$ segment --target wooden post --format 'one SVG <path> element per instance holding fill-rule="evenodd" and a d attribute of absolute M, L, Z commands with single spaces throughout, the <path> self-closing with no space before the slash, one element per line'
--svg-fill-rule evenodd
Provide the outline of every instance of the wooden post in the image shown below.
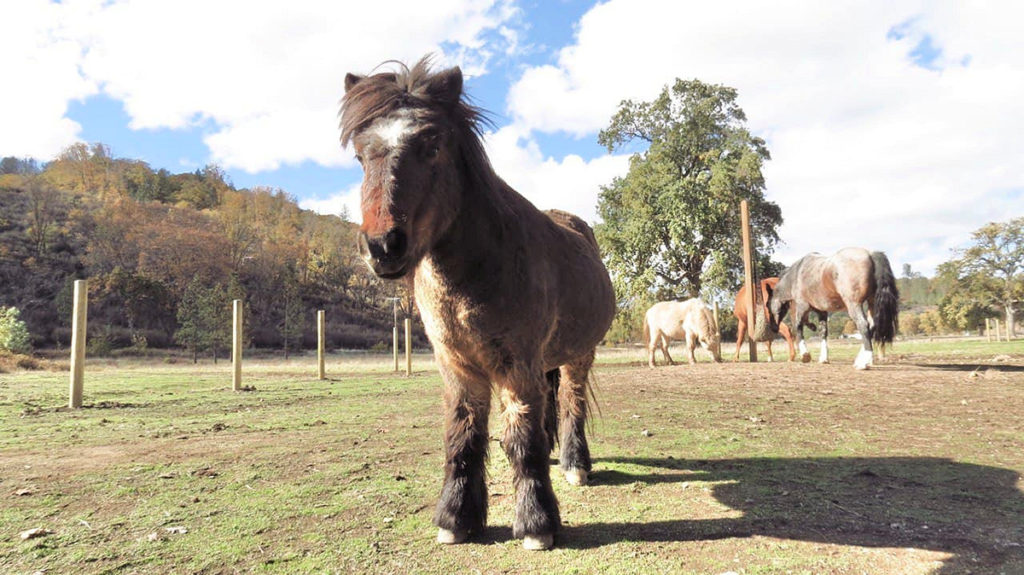
<path fill-rule="evenodd" d="M 325 310 L 318 310 L 317 315 L 317 321 L 318 343 L 317 351 L 318 379 L 322 380 L 326 379 L 325 370 Z"/>
<path fill-rule="evenodd" d="M 1001 341 L 1000 339 L 1001 335 L 1000 328 L 1000 323 L 999 319 L 995 319 L 993 320 L 994 324 L 995 340 L 997 343 Z"/>
<path fill-rule="evenodd" d="M 87 280 L 76 280 L 74 284 L 71 350 L 70 387 L 69 407 L 73 409 L 81 408 L 83 399 L 83 392 L 87 319 Z"/>
<path fill-rule="evenodd" d="M 746 293 L 747 295 L 745 304 L 747 309 L 749 343 L 748 344 L 750 362 L 757 362 L 757 348 L 754 340 L 755 328 L 755 295 L 753 281 L 753 254 L 750 234 L 749 211 L 747 200 L 741 200 L 741 229 L 743 248 L 743 254 Z"/>
<path fill-rule="evenodd" d="M 399 370 L 399 330 L 396 324 L 393 328 L 393 348 L 394 370 L 397 373 Z"/>
<path fill-rule="evenodd" d="M 991 323 L 990 318 L 985 318 L 985 332 L 986 340 L 987 342 L 991 342 L 991 329 L 990 325 Z"/>
<path fill-rule="evenodd" d="M 242 342 L 243 328 L 243 318 L 242 301 L 236 298 L 233 302 L 233 330 L 232 363 L 233 367 L 232 386 L 232 391 L 240 391 L 242 386 L 241 381 Z"/>
<path fill-rule="evenodd" d="M 721 335 L 719 323 L 719 305 L 716 300 L 713 304 L 714 324 L 714 328 L 716 333 L 719 337 L 719 342 L 721 339 Z"/>
<path fill-rule="evenodd" d="M 406 372 L 407 376 L 411 376 L 412 372 L 412 357 L 411 352 L 412 348 L 411 343 L 411 320 L 407 317 L 404 324 L 405 330 L 405 345 L 406 367 Z"/>

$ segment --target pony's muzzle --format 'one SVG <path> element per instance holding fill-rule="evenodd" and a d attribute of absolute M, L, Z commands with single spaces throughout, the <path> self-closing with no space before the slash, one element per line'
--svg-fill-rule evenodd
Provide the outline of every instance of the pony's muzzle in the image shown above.
<path fill-rule="evenodd" d="M 360 230 L 357 241 L 359 253 L 376 275 L 385 279 L 396 279 L 402 277 L 407 271 L 408 240 L 404 231 L 396 227 L 383 234 L 371 236 Z"/>

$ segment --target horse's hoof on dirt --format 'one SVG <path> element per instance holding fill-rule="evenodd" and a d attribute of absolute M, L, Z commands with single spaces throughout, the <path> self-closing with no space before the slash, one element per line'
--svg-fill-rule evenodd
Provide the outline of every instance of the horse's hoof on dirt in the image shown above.
<path fill-rule="evenodd" d="M 588 471 L 581 469 L 570 469 L 565 471 L 565 478 L 570 485 L 577 486 L 585 486 L 588 482 Z"/>
<path fill-rule="evenodd" d="M 854 366 L 856 370 L 863 371 L 867 370 L 872 366 L 869 364 L 855 364 L 855 366 Z"/>
<path fill-rule="evenodd" d="M 803 354 L 801 358 L 801 362 L 803 363 L 807 363 L 811 362 L 811 355 L 809 354 Z"/>
<path fill-rule="evenodd" d="M 825 360 L 820 360 L 819 363 L 825 365 L 823 364 L 828 364 L 831 362 L 827 359 L 823 359 Z"/>
<path fill-rule="evenodd" d="M 523 548 L 526 550 L 547 550 L 553 547 L 554 542 L 554 538 L 553 534 L 548 534 L 544 535 L 528 535 L 523 538 Z"/>
<path fill-rule="evenodd" d="M 469 534 L 465 531 L 453 531 L 441 528 L 439 528 L 437 536 L 437 542 L 444 545 L 458 544 L 464 542 L 467 538 Z"/>

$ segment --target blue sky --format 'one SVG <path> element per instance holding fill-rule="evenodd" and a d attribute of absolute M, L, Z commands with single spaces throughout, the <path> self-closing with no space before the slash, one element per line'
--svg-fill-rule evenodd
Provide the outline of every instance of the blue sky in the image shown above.
<path fill-rule="evenodd" d="M 596 138 L 622 99 L 649 99 L 675 78 L 695 78 L 736 87 L 751 130 L 766 139 L 773 158 L 765 168 L 768 197 L 780 205 L 785 219 L 776 258 L 785 264 L 810 251 L 829 252 L 850 244 L 885 250 L 898 268 L 904 263 L 929 274 L 984 223 L 1024 215 L 1024 110 L 1024 42 L 1015 27 L 1024 15 L 1019 3 L 967 4 L 896 0 L 864 9 L 862 2 L 701 2 L 638 0 L 579 1 L 451 0 L 361 3 L 318 0 L 246 4 L 214 0 L 64 0 L 0 0 L 0 52 L 9 54 L 7 77 L 19 80 L 0 93 L 0 154 L 49 159 L 74 141 L 104 142 L 119 156 L 139 159 L 177 173 L 217 162 L 239 187 L 268 186 L 285 189 L 309 209 L 336 214 L 345 206 L 357 221 L 359 169 L 337 142 L 336 113 L 345 71 L 368 73 L 385 59 L 411 61 L 433 52 L 441 65 L 461 65 L 470 94 L 493 115 L 496 127 L 486 142 L 497 172 L 540 207 L 568 209 L 594 221 L 599 187 L 627 170 L 627 155 L 598 147 Z"/>

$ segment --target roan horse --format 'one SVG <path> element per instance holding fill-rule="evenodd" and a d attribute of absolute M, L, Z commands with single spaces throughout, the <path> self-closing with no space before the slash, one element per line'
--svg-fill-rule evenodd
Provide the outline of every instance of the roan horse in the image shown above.
<path fill-rule="evenodd" d="M 746 285 L 742 285 L 736 296 L 734 307 L 734 315 L 738 320 L 736 348 L 734 356 L 734 362 L 739 359 L 742 343 L 747 338 L 748 332 Z M 759 283 L 760 290 L 759 297 L 755 298 L 755 325 L 759 325 L 758 320 L 763 319 L 764 327 L 768 328 L 768 310 L 769 290 L 775 287 L 780 279 L 776 277 L 762 279 Z M 772 342 L 776 333 L 768 329 L 755 329 L 755 340 L 764 341 L 767 348 L 769 361 L 773 361 Z M 778 325 L 778 333 L 782 335 L 788 344 L 789 356 L 789 361 L 795 361 L 795 352 L 793 338 L 788 326 L 783 322 Z M 765 334 L 758 334 L 761 330 Z"/>
<path fill-rule="evenodd" d="M 551 484 L 549 458 L 557 431 L 560 448 L 559 463 L 569 484 L 585 485 L 592 465 L 584 430 L 587 413 L 588 378 L 597 345 L 603 338 L 615 313 L 615 295 L 591 228 L 581 219 L 561 211 L 541 212 L 494 173 L 480 138 L 485 116 L 463 98 L 463 75 L 458 67 L 435 72 L 426 57 L 410 68 L 367 76 L 347 74 L 340 115 L 341 143 L 352 147 L 365 172 L 361 190 L 362 223 L 358 237 L 359 252 L 378 277 L 389 279 L 408 278 L 444 381 L 445 478 L 434 516 L 438 543 L 459 543 L 485 529 L 488 503 L 485 469 L 489 441 L 488 422 L 493 389 L 500 397 L 504 427 L 501 444 L 511 464 L 516 495 L 513 533 L 527 549 L 549 549 L 560 526 L 559 507 Z"/>
<path fill-rule="evenodd" d="M 810 355 L 803 340 L 803 328 L 811 311 L 817 312 L 824 324 L 820 360 L 823 364 L 828 362 L 827 328 L 827 312 L 846 310 L 859 330 L 863 345 L 854 362 L 854 367 L 863 371 L 873 364 L 873 342 L 878 343 L 884 352 L 884 345 L 892 343 L 898 327 L 898 291 L 888 259 L 883 252 L 869 252 L 862 248 L 843 248 L 829 258 L 815 252 L 804 256 L 785 271 L 776 286 L 770 290 L 769 319 L 772 329 L 777 329 L 792 304 L 798 346 L 804 362 L 810 361 Z M 862 307 L 867 302 L 867 314 Z"/>
<path fill-rule="evenodd" d="M 673 340 L 685 340 L 688 353 L 688 362 L 692 364 L 696 363 L 695 350 L 699 344 L 711 354 L 715 362 L 721 362 L 719 326 L 713 312 L 707 308 L 703 302 L 696 298 L 683 301 L 667 301 L 654 304 L 645 314 L 643 325 L 643 336 L 648 352 L 648 362 L 650 367 L 655 367 L 655 351 L 660 348 L 668 364 L 675 364 L 668 352 L 669 342 Z"/>

